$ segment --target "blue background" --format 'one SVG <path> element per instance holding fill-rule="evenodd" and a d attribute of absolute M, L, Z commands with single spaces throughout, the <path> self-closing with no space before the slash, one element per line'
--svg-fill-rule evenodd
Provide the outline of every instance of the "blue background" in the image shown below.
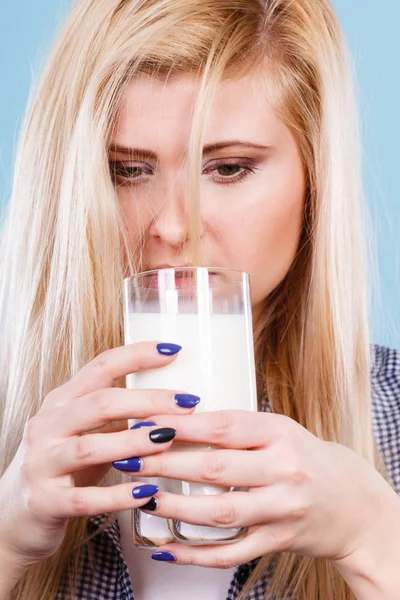
<path fill-rule="evenodd" d="M 358 96 L 361 113 L 364 148 L 364 180 L 373 223 L 377 262 L 371 265 L 371 272 L 379 271 L 379 277 L 373 285 L 372 337 L 375 342 L 400 348 L 400 292 L 399 277 L 400 245 L 398 241 L 400 226 L 399 191 L 398 177 L 400 165 L 398 147 L 400 140 L 400 85 L 399 78 L 400 36 L 398 30 L 400 19 L 400 0 L 385 0 L 378 6 L 374 0 L 332 0 L 345 30 L 354 59 L 358 81 Z M 0 205 L 6 203 L 11 188 L 12 168 L 15 146 L 31 80 L 40 68 L 55 37 L 58 25 L 70 6 L 70 0 L 14 0 L 2 5 L 0 16 Z"/>

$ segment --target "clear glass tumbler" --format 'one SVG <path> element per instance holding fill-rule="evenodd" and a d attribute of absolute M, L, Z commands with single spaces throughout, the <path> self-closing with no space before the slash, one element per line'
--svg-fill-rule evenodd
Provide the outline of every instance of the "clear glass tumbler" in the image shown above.
<path fill-rule="evenodd" d="M 195 412 L 234 409 L 257 411 L 257 399 L 249 276 L 242 271 L 220 268 L 169 268 L 136 274 L 124 280 L 124 324 L 126 344 L 154 340 L 178 344 L 183 347 L 176 360 L 166 367 L 144 371 L 126 376 L 126 387 L 132 389 L 172 389 L 197 395 L 202 399 Z M 167 520 L 138 510 L 132 511 L 133 540 L 137 546 L 154 547 L 172 541 L 195 545 L 228 543 L 236 541 L 245 535 L 247 528 L 219 528 L 185 523 L 172 519 Z M 164 478 L 147 478 L 145 482 L 157 484 L 161 489 L 183 495 L 214 495 L 239 489 Z M 171 451 L 213 450 L 213 446 L 174 442 Z M 136 423 L 131 419 L 129 427 Z"/>

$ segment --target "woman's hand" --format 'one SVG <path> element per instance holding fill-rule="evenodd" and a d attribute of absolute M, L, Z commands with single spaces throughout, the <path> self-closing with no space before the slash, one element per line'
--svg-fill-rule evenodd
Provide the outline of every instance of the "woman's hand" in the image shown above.
<path fill-rule="evenodd" d="M 179 452 L 174 450 L 161 454 L 145 457 L 140 475 L 159 476 L 226 486 L 249 486 L 249 492 L 238 491 L 214 496 L 181 496 L 160 492 L 157 498 L 158 507 L 152 514 L 195 524 L 229 528 L 250 526 L 247 536 L 235 544 L 197 547 L 178 544 L 163 545 L 159 550 L 171 552 L 179 563 L 223 568 L 232 567 L 268 553 L 288 551 L 311 557 L 325 557 L 336 561 L 356 551 L 379 530 L 385 509 L 392 515 L 399 515 L 399 498 L 385 480 L 361 456 L 344 446 L 334 443 L 321 441 L 293 420 L 281 415 L 240 411 L 221 411 L 212 413 L 201 413 L 185 417 L 153 417 L 158 424 L 168 423 L 177 430 L 176 441 L 204 443 L 225 448 L 220 450 Z"/>
<path fill-rule="evenodd" d="M 63 539 L 67 518 L 135 508 L 145 504 L 157 490 L 141 487 L 139 483 L 127 483 L 106 487 L 94 487 L 100 474 L 104 475 L 104 464 L 109 468 L 111 462 L 133 456 L 146 456 L 168 449 L 172 442 L 151 441 L 150 435 L 159 427 L 149 427 L 133 430 L 126 429 L 126 418 L 143 419 L 156 412 L 166 414 L 190 413 L 193 409 L 185 409 L 178 406 L 174 391 L 158 390 L 130 390 L 112 387 L 118 379 L 139 370 L 166 366 L 175 359 L 180 347 L 149 342 L 119 347 L 105 352 L 86 365 L 73 379 L 53 391 L 46 397 L 39 413 L 28 422 L 21 444 L 14 459 L 0 481 L 0 561 L 21 574 L 26 568 L 55 552 Z M 110 433 L 92 433 L 102 427 L 119 420 L 125 420 L 124 431 Z M 172 428 L 167 436 L 171 441 L 175 432 Z M 145 496 L 135 496 L 140 488 Z M 85 471 L 85 478 L 79 477 Z"/>

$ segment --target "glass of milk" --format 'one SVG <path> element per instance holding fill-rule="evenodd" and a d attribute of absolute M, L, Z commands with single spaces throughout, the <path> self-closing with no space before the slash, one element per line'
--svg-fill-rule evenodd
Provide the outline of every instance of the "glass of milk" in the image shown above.
<path fill-rule="evenodd" d="M 195 412 L 234 409 L 257 411 L 257 400 L 249 275 L 238 270 L 205 267 L 168 268 L 136 274 L 124 280 L 124 327 L 125 343 L 130 344 L 142 341 L 162 341 L 181 345 L 182 349 L 174 362 L 162 368 L 143 371 L 126 376 L 126 387 L 132 389 L 170 389 L 197 395 L 201 400 Z M 132 514 L 133 540 L 138 547 L 154 547 L 172 541 L 195 545 L 228 543 L 236 541 L 245 535 L 246 528 L 229 529 L 195 525 L 171 519 L 167 520 L 135 509 Z M 146 478 L 147 483 L 154 483 L 164 490 L 183 495 L 214 495 L 239 489 L 161 478 Z M 170 451 L 214 450 L 212 446 L 174 442 Z M 136 420 L 129 420 L 129 427 L 135 424 Z"/>

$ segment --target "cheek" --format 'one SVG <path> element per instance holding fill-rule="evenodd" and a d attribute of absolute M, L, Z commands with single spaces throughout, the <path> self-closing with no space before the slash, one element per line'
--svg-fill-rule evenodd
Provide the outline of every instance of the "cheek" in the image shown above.
<path fill-rule="evenodd" d="M 141 213 L 140 206 L 133 198 L 132 191 L 127 188 L 121 188 L 117 192 L 117 202 L 118 210 L 123 227 L 126 233 L 126 239 L 129 249 L 129 254 L 136 265 L 140 265 L 140 258 L 141 254 L 140 249 L 142 244 L 141 239 L 145 233 L 144 226 L 140 224 L 145 222 Z M 130 274 L 129 262 L 125 246 L 121 236 L 121 259 L 126 277 Z"/>
<path fill-rule="evenodd" d="M 304 190 L 300 188 L 298 194 L 290 193 L 273 195 L 267 194 L 259 197 L 246 206 L 246 210 L 231 212 L 224 224 L 224 240 L 230 264 L 249 273 L 251 280 L 252 301 L 254 306 L 262 301 L 284 278 L 289 270 L 297 251 L 303 223 L 304 199 Z"/>
<path fill-rule="evenodd" d="M 149 202 L 147 197 L 141 198 L 128 186 L 122 187 L 117 190 L 118 205 L 118 209 L 128 235 L 131 245 L 136 245 L 140 235 L 144 233 L 151 220 L 151 211 L 149 207 Z"/>
<path fill-rule="evenodd" d="M 264 219 L 265 228 L 259 227 L 257 232 L 258 246 L 261 252 L 253 254 L 254 284 L 254 303 L 260 302 L 282 281 L 288 272 L 294 260 L 298 247 L 303 224 L 304 202 L 303 195 L 297 201 L 284 204 L 276 210 L 268 211 Z"/>

